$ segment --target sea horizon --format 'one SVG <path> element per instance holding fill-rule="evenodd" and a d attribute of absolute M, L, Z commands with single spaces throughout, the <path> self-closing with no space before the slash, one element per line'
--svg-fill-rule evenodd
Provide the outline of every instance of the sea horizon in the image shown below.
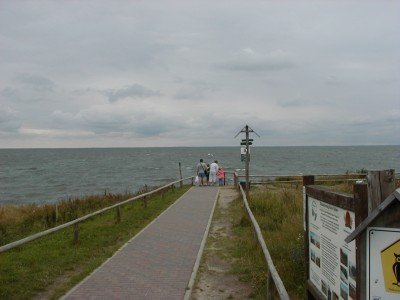
<path fill-rule="evenodd" d="M 220 148 L 225 147 L 236 148 L 241 146 L 235 145 L 215 145 L 211 146 L 121 146 L 112 146 L 80 147 L 0 147 L 0 150 L 20 150 L 25 149 L 29 150 L 40 149 L 115 149 L 148 148 L 208 148 L 206 147 L 215 148 Z M 400 146 L 400 144 L 374 144 L 340 145 L 258 145 L 254 144 L 250 147 L 254 148 L 265 147 L 372 147 L 377 146 L 375 147 L 388 146 Z"/>
<path fill-rule="evenodd" d="M 0 148 L 0 204 L 53 203 L 63 199 L 107 192 L 112 193 L 136 192 L 143 186 L 159 186 L 176 180 L 180 177 L 178 163 L 181 163 L 183 178 L 194 176 L 196 163 L 202 158 L 208 163 L 217 159 L 225 171 L 243 173 L 244 165 L 240 158 L 240 146 L 164 147 L 133 147 L 59 148 Z M 251 146 L 250 174 L 259 175 L 340 174 L 364 170 L 391 169 L 400 170 L 400 145 L 344 145 L 342 146 Z"/>

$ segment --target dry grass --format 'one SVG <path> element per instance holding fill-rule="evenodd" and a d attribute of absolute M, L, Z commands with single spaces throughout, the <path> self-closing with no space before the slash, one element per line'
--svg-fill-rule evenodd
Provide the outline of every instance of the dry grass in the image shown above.
<path fill-rule="evenodd" d="M 22 238 L 31 234 L 48 229 L 53 227 L 70 221 L 87 214 L 130 198 L 147 191 L 147 187 L 141 189 L 135 194 L 128 193 L 120 194 L 105 193 L 100 195 L 91 195 L 79 198 L 70 198 L 62 200 L 54 204 L 36 205 L 38 204 L 12 205 L 8 205 L 0 206 L 0 246 Z"/>

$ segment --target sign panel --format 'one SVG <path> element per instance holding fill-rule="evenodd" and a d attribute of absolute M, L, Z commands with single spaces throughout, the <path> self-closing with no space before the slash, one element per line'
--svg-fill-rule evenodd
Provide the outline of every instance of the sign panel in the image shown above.
<path fill-rule="evenodd" d="M 241 159 L 242 163 L 244 161 L 246 161 L 247 148 L 245 147 L 241 147 Z M 250 155 L 250 147 L 249 149 L 249 157 Z"/>
<path fill-rule="evenodd" d="M 355 228 L 355 216 L 354 212 L 308 197 L 308 210 L 309 258 L 309 278 L 316 288 L 329 300 L 338 299 L 356 299 L 356 253 L 355 240 L 348 244 L 344 240 Z"/>
<path fill-rule="evenodd" d="M 369 227 L 367 230 L 367 273 L 367 299 L 376 300 L 389 300 L 400 299 L 400 229 L 392 228 Z"/>

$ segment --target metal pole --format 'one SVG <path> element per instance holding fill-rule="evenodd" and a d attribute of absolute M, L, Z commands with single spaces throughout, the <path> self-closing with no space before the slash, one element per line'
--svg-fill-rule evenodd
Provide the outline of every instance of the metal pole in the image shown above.
<path fill-rule="evenodd" d="M 249 194 L 249 162 L 250 158 L 249 151 L 249 126 L 247 125 L 245 126 L 246 140 L 246 160 L 245 164 L 246 180 L 246 195 L 247 199 L 250 199 Z"/>

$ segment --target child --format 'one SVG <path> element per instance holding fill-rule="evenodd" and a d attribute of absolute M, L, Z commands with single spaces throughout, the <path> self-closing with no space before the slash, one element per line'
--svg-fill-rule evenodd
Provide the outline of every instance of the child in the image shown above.
<path fill-rule="evenodd" d="M 224 184 L 225 173 L 223 169 L 220 167 L 219 167 L 216 176 L 217 174 L 217 177 L 219 181 L 219 186 L 223 186 Z"/>

